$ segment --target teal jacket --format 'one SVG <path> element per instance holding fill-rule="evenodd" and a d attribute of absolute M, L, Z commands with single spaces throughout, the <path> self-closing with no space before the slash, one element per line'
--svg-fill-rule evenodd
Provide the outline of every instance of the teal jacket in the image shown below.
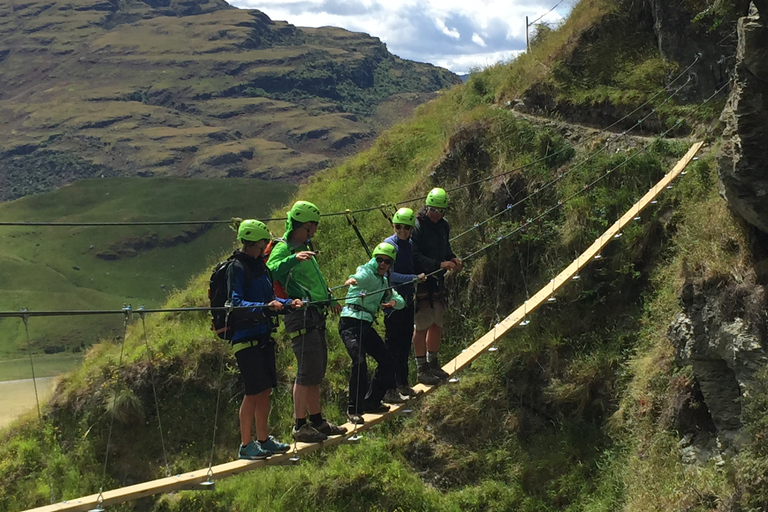
<path fill-rule="evenodd" d="M 271 272 L 274 281 L 278 281 L 282 284 L 290 298 L 304 299 L 308 297 L 312 301 L 322 301 L 330 299 L 330 295 L 325 278 L 321 271 L 315 258 L 313 257 L 305 261 L 298 261 L 294 253 L 311 250 L 305 243 L 294 250 L 286 241 L 281 241 L 274 246 L 267 261 L 267 266 Z"/>
<path fill-rule="evenodd" d="M 394 300 L 396 304 L 394 309 L 399 310 L 404 308 L 406 300 L 394 290 L 378 291 L 390 287 L 387 278 L 378 274 L 378 266 L 376 261 L 373 257 L 369 262 L 358 267 L 356 273 L 350 277 L 357 279 L 357 284 L 349 287 L 346 299 L 346 304 L 342 310 L 341 317 L 353 318 L 369 322 L 373 322 L 376 314 L 380 308 L 381 304 Z M 361 297 L 362 292 L 365 296 Z"/>

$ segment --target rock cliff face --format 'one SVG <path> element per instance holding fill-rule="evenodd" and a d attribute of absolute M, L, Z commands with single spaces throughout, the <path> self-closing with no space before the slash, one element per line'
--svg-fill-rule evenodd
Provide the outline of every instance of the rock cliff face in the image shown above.
<path fill-rule="evenodd" d="M 718 442 L 721 448 L 738 448 L 740 443 L 741 413 L 741 401 L 750 391 L 758 373 L 768 362 L 765 352 L 765 322 L 762 313 L 765 306 L 765 288 L 755 283 L 755 275 L 749 275 L 740 285 L 723 278 L 706 281 L 689 280 L 685 285 L 681 297 L 682 310 L 669 328 L 668 335 L 675 347 L 678 363 L 682 366 L 690 365 L 715 429 Z M 687 430 L 691 425 L 681 425 L 681 430 Z M 692 434 L 699 434 L 694 427 Z"/>
<path fill-rule="evenodd" d="M 738 449 L 742 441 L 741 404 L 754 388 L 760 372 L 768 365 L 766 323 L 766 293 L 764 282 L 753 269 L 745 269 L 739 279 L 731 275 L 704 280 L 700 278 L 686 280 L 680 298 L 682 310 L 669 328 L 668 335 L 675 347 L 678 363 L 683 366 L 690 365 L 717 438 L 717 448 L 709 444 L 710 455 L 725 449 Z M 718 160 L 722 194 L 733 212 L 760 230 L 768 233 L 768 147 L 766 140 L 768 129 L 768 30 L 764 21 L 768 18 L 768 2 L 762 0 L 747 16 L 739 19 L 737 26 L 738 44 L 730 96 L 720 118 L 726 125 L 723 136 L 723 144 Z M 759 245 L 764 237 L 757 236 L 754 244 Z M 702 448 L 707 444 L 706 440 L 697 444 Z"/>
<path fill-rule="evenodd" d="M 652 20 L 654 32 L 661 55 L 666 59 L 677 62 L 685 67 L 699 57 L 689 70 L 691 81 L 685 92 L 691 101 L 707 97 L 729 80 L 728 70 L 733 64 L 734 46 L 735 38 L 732 32 L 736 16 L 746 14 L 746 8 L 742 5 L 736 6 L 735 11 L 723 16 L 723 22 L 715 26 L 714 22 L 708 23 L 705 15 L 698 23 L 691 23 L 701 15 L 696 9 L 688 8 L 684 2 L 670 2 L 666 0 L 651 0 L 644 8 Z"/>
<path fill-rule="evenodd" d="M 732 93 L 720 119 L 727 124 L 723 135 L 724 144 L 719 159 L 719 171 L 722 192 L 732 210 L 748 222 L 762 231 L 768 233 L 768 126 L 768 28 L 764 22 L 768 17 L 768 5 L 760 4 L 763 13 L 759 18 L 755 10 L 751 15 L 740 20 L 738 26 L 739 43 Z"/>

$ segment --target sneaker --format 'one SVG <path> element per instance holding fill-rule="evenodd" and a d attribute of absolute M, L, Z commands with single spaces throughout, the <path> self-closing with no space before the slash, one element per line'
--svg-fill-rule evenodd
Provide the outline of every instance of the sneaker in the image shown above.
<path fill-rule="evenodd" d="M 370 404 L 365 406 L 365 413 L 383 414 L 389 412 L 390 408 L 389 406 L 382 403 L 376 404 Z"/>
<path fill-rule="evenodd" d="M 401 404 L 405 402 L 405 401 L 401 396 L 397 389 L 392 388 L 386 391 L 382 401 L 386 403 L 393 404 Z"/>
<path fill-rule="evenodd" d="M 398 393 L 402 396 L 407 397 L 411 397 L 415 396 L 415 392 L 410 386 L 406 385 L 401 385 L 397 387 L 397 389 Z"/>
<path fill-rule="evenodd" d="M 266 459 L 271 453 L 265 450 L 255 441 L 251 441 L 245 446 L 240 446 L 238 453 L 238 458 L 246 460 L 259 460 Z"/>
<path fill-rule="evenodd" d="M 306 423 L 298 429 L 294 426 L 292 433 L 294 441 L 309 443 L 318 443 L 326 440 L 328 436 L 325 434 L 319 431 L 309 423 Z"/>
<path fill-rule="evenodd" d="M 344 427 L 338 426 L 324 419 L 322 423 L 316 426 L 313 425 L 316 430 L 323 434 L 327 436 L 336 436 L 345 434 L 348 430 Z"/>
<path fill-rule="evenodd" d="M 288 451 L 290 447 L 289 445 L 278 441 L 271 434 L 266 442 L 260 442 L 259 444 L 262 450 L 264 450 L 272 454 L 284 453 Z"/>
<path fill-rule="evenodd" d="M 365 423 L 362 414 L 350 412 L 347 412 L 347 417 L 349 421 L 353 424 L 359 425 L 363 425 Z"/>
<path fill-rule="evenodd" d="M 427 385 L 436 385 L 440 383 L 441 379 L 432 373 L 431 369 L 428 363 L 426 363 L 419 366 L 417 378 L 418 382 Z"/>
<path fill-rule="evenodd" d="M 437 359 L 427 362 L 433 375 L 437 377 L 442 381 L 448 379 L 450 375 L 446 372 L 441 369 Z"/>

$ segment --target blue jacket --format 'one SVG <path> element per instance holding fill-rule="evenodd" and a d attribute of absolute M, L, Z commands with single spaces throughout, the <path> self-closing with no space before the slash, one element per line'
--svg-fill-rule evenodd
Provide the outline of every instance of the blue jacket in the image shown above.
<path fill-rule="evenodd" d="M 395 234 L 385 239 L 384 242 L 391 244 L 396 248 L 397 256 L 390 274 L 389 279 L 391 285 L 396 286 L 398 293 L 410 302 L 415 292 L 415 286 L 414 281 L 417 277 L 413 261 L 413 251 L 411 239 L 406 240 L 402 240 Z"/>
<path fill-rule="evenodd" d="M 231 342 L 234 344 L 241 340 L 253 339 L 261 335 L 268 334 L 271 330 L 271 326 L 267 317 L 276 315 L 265 305 L 273 300 L 277 300 L 286 307 L 291 303 L 290 299 L 275 299 L 272 283 L 266 266 L 261 258 L 256 259 L 236 250 L 234 263 L 227 268 L 228 293 L 233 306 L 252 308 L 235 310 L 230 315 L 230 319 L 234 332 Z M 250 282 L 246 284 L 246 275 L 250 276 Z M 248 272 L 244 269 L 248 266 Z"/>

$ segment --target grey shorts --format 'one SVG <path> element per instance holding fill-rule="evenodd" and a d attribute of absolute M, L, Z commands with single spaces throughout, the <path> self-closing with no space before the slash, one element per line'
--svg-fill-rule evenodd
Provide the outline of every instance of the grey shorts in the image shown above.
<path fill-rule="evenodd" d="M 325 316 L 315 308 L 310 308 L 306 312 L 302 310 L 290 313 L 285 318 L 286 331 L 292 339 L 292 348 L 297 360 L 297 367 L 296 384 L 308 386 L 320 385 L 324 378 L 327 366 L 327 347 L 325 333 Z"/>
<path fill-rule="evenodd" d="M 432 305 L 428 299 L 426 300 L 421 300 L 416 303 L 416 312 L 414 318 L 414 327 L 416 331 L 425 331 L 433 324 L 443 328 L 445 306 L 441 300 L 437 299 L 432 301 Z"/>

